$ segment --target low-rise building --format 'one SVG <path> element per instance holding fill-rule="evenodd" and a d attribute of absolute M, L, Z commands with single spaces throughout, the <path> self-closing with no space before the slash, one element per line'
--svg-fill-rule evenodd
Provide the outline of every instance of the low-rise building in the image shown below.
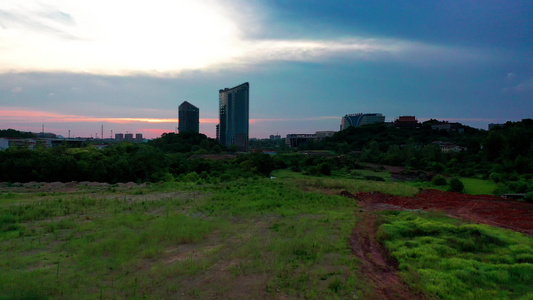
<path fill-rule="evenodd" d="M 310 141 L 315 141 L 316 139 L 316 134 L 287 134 L 285 141 L 285 142 L 288 148 L 289 147 L 294 148 L 299 146 Z"/>
<path fill-rule="evenodd" d="M 340 130 L 343 130 L 351 126 L 355 127 L 359 127 L 359 126 L 377 123 L 385 123 L 385 117 L 380 113 L 359 113 L 357 114 L 348 114 L 342 117 L 341 121 Z"/>
<path fill-rule="evenodd" d="M 394 126 L 398 128 L 415 128 L 419 126 L 420 125 L 418 121 L 415 116 L 399 116 L 399 118 L 394 121 Z"/>

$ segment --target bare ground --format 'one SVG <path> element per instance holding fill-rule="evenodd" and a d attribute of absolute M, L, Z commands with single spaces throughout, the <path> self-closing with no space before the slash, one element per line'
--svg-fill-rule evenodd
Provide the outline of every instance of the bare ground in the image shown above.
<path fill-rule="evenodd" d="M 397 273 L 397 267 L 395 263 L 389 259 L 386 251 L 382 245 L 377 241 L 376 234 L 376 216 L 371 212 L 377 209 L 364 197 L 357 196 L 347 192 L 342 192 L 341 195 L 357 200 L 360 208 L 359 220 L 352 233 L 350 240 L 350 244 L 353 254 L 361 260 L 361 271 L 363 278 L 367 278 L 375 290 L 375 297 L 381 299 L 424 299 L 424 295 L 414 291 L 401 281 Z M 375 194 L 385 198 L 390 197 L 382 194 Z"/>

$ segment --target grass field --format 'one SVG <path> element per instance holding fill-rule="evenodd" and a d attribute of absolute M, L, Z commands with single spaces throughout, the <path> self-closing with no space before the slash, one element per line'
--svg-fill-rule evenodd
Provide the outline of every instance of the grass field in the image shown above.
<path fill-rule="evenodd" d="M 342 298 L 372 294 L 356 273 L 357 261 L 351 254 L 347 241 L 354 223 L 354 202 L 346 198 L 305 191 L 275 179 L 253 178 L 219 185 L 188 185 L 180 183 L 168 183 L 120 192 L 88 190 L 69 194 L 55 193 L 19 193 L 3 194 L 0 206 L 0 299 L 38 298 L 174 298 L 269 298 L 276 297 Z"/>
<path fill-rule="evenodd" d="M 471 194 L 474 195 L 480 195 L 484 194 L 488 195 L 492 195 L 495 190 L 497 187 L 496 183 L 492 181 L 473 178 L 466 178 L 462 177 L 464 178 L 460 178 L 461 181 L 464 185 L 465 189 L 465 193 Z"/>
<path fill-rule="evenodd" d="M 409 184 L 388 181 L 384 182 L 347 178 L 305 176 L 288 171 L 277 171 L 273 179 L 253 177 L 219 184 L 204 184 L 168 182 L 121 190 L 113 187 L 102 189 L 87 187 L 74 192 L 17 192 L 9 190 L 0 193 L 0 299 L 45 298 L 75 299 L 114 298 L 171 298 L 175 299 L 208 298 L 301 298 L 322 299 L 373 298 L 375 292 L 361 272 L 359 262 L 351 252 L 349 241 L 353 228 L 357 226 L 356 203 L 351 199 L 338 196 L 340 191 L 346 190 L 352 193 L 373 191 L 403 196 L 414 195 L 420 189 Z M 398 261 L 404 278 L 408 283 L 430 295 L 443 296 L 447 286 L 457 286 L 457 290 L 449 293 L 451 298 L 463 298 L 456 295 L 486 296 L 497 295 L 503 298 L 518 295 L 527 295 L 527 282 L 531 282 L 532 239 L 515 233 L 483 226 L 461 224 L 441 216 L 403 213 L 390 213 L 382 215 L 380 235 Z M 476 292 L 481 281 L 488 283 L 487 294 Z M 428 267 L 442 264 L 442 269 L 434 270 Z M 435 263 L 440 256 L 445 258 L 440 264 Z M 431 253 L 418 256 L 417 251 Z M 485 247 L 475 248 L 478 242 Z"/>

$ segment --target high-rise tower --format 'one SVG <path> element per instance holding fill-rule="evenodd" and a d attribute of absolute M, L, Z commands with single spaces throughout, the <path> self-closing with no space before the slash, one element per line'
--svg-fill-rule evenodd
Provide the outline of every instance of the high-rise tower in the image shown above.
<path fill-rule="evenodd" d="M 195 106 L 186 101 L 184 101 L 179 107 L 179 115 L 178 113 L 179 120 L 179 124 L 178 128 L 180 134 L 181 133 L 188 131 L 192 132 L 199 133 L 199 109 Z"/>
<path fill-rule="evenodd" d="M 249 83 L 247 82 L 232 88 L 227 88 L 219 90 L 219 142 L 224 146 L 228 147 L 234 145 L 241 151 L 248 151 L 249 125 Z"/>

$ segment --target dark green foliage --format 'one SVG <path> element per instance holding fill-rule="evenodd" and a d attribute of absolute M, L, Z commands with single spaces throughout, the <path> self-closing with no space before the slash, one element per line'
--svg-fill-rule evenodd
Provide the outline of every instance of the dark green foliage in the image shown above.
<path fill-rule="evenodd" d="M 329 164 L 330 163 L 324 162 L 319 165 L 318 164 L 318 169 L 321 174 L 324 175 L 328 176 L 331 175 L 331 168 Z"/>
<path fill-rule="evenodd" d="M 453 178 L 450 180 L 449 187 L 449 191 L 454 192 L 462 193 L 464 190 L 464 184 L 457 178 Z"/>
<path fill-rule="evenodd" d="M 35 134 L 34 134 L 30 132 L 23 132 L 16 130 L 12 129 L 9 129 L 5 130 L 0 130 L 0 137 L 20 138 L 34 138 L 36 137 Z"/>
<path fill-rule="evenodd" d="M 379 176 L 368 175 L 363 177 L 367 180 L 375 181 L 379 181 L 384 182 L 385 180 L 384 178 Z"/>
<path fill-rule="evenodd" d="M 533 190 L 532 192 L 528 192 L 525 196 L 524 199 L 526 202 L 533 203 Z"/>
<path fill-rule="evenodd" d="M 221 148 L 217 141 L 202 134 L 191 132 L 185 132 L 180 134 L 172 133 L 165 133 L 159 138 L 150 141 L 149 144 L 156 148 L 168 153 L 169 152 L 174 152 L 186 153 L 200 150 L 204 150 L 208 153 L 220 153 Z"/>
<path fill-rule="evenodd" d="M 432 182 L 433 184 L 438 186 L 442 186 L 447 184 L 446 178 L 444 176 L 440 175 L 437 175 L 432 178 Z"/>
<path fill-rule="evenodd" d="M 274 169 L 274 162 L 271 156 L 267 154 L 260 152 L 249 153 L 251 154 L 240 155 L 237 160 L 243 170 L 246 171 L 261 174 L 267 177 Z"/>

